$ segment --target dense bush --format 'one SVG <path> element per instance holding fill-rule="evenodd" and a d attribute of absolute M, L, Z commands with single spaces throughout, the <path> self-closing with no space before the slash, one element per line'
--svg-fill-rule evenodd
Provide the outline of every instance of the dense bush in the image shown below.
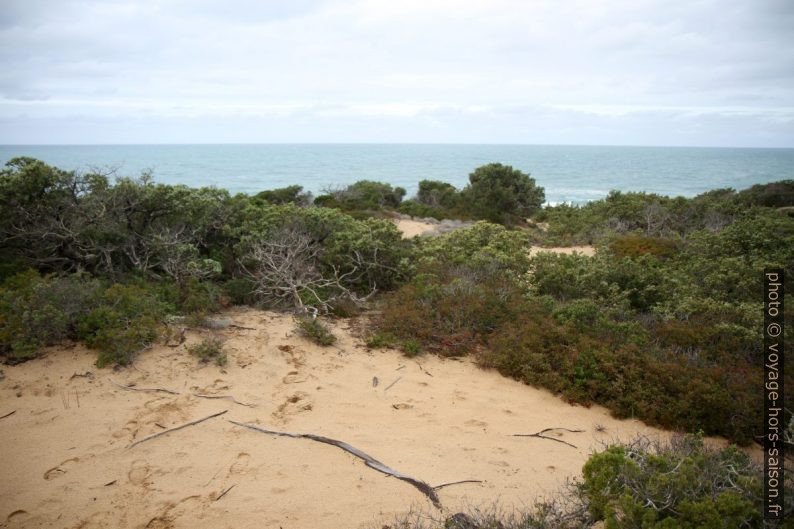
<path fill-rule="evenodd" d="M 507 225 L 523 224 L 527 218 L 539 210 L 545 199 L 544 188 L 536 186 L 535 181 L 528 175 L 512 167 L 496 163 L 492 163 L 478 168 L 469 175 L 469 183 L 462 193 L 461 199 L 473 217 Z"/>
<path fill-rule="evenodd" d="M 375 212 L 387 208 L 394 209 L 399 206 L 406 193 L 405 189 L 398 187 L 393 187 L 389 184 L 366 180 L 361 180 L 344 188 L 330 191 L 326 194 L 317 197 L 315 204 L 326 207 L 337 208 L 349 212 Z"/>
<path fill-rule="evenodd" d="M 719 231 L 703 230 L 691 233 L 685 240 L 637 234 L 614 235 L 593 256 L 540 253 L 529 259 L 526 250 L 531 238 L 523 233 L 484 223 L 440 237 L 417 242 L 416 273 L 412 281 L 387 297 L 375 322 L 379 330 L 371 342 L 402 347 L 407 340 L 417 340 L 422 349 L 450 356 L 476 352 L 479 361 L 515 378 L 558 392 L 572 402 L 604 404 L 620 417 L 634 417 L 669 428 L 723 435 L 746 444 L 759 434 L 760 406 L 757 390 L 762 374 L 757 358 L 761 353 L 760 277 L 764 266 L 783 266 L 791 274 L 794 221 L 774 210 L 751 210 L 736 213 L 733 222 Z M 794 310 L 785 314 L 786 322 L 792 321 Z"/>
<path fill-rule="evenodd" d="M 605 520 L 607 528 L 622 529 L 644 527 L 661 529 L 669 527 L 765 527 L 762 517 L 763 499 L 763 487 L 760 468 L 744 453 L 733 447 L 717 450 L 706 448 L 700 438 L 690 437 L 674 438 L 669 445 L 639 439 L 627 446 L 615 445 L 603 452 L 592 456 L 583 468 L 582 492 L 587 499 L 592 516 L 597 520 Z"/>
<path fill-rule="evenodd" d="M 312 197 L 311 193 L 303 192 L 303 187 L 299 185 L 292 185 L 287 187 L 270 190 L 266 190 L 258 193 L 253 197 L 254 202 L 261 202 L 269 204 L 279 205 L 291 203 L 300 206 L 309 206 L 312 202 Z"/>
<path fill-rule="evenodd" d="M 91 308 L 79 318 L 77 325 L 77 337 L 83 341 L 90 347 L 98 350 L 98 359 L 97 363 L 99 367 L 116 364 L 127 365 L 133 360 L 135 354 L 151 346 L 160 335 L 162 328 L 161 322 L 166 313 L 167 307 L 149 290 L 133 285 L 114 284 L 98 294 L 90 303 Z"/>
<path fill-rule="evenodd" d="M 709 448 L 699 436 L 675 436 L 668 442 L 639 437 L 609 446 L 590 457 L 583 467 L 583 476 L 561 490 L 557 495 L 517 512 L 506 512 L 497 508 L 474 508 L 465 513 L 438 515 L 419 513 L 406 515 L 383 527 L 393 529 L 588 529 L 598 527 L 609 529 L 753 529 L 793 527 L 789 517 L 794 511 L 792 481 L 789 476 L 785 481 L 785 519 L 781 522 L 763 521 L 763 486 L 761 466 L 753 462 L 748 455 L 734 447 Z"/>
<path fill-rule="evenodd" d="M 77 324 L 100 287 L 97 282 L 83 277 L 48 278 L 42 277 L 35 271 L 30 270 L 7 279 L 0 287 L 0 352 L 11 362 L 22 361 L 34 357 L 42 347 L 56 344 L 63 340 L 76 338 Z"/>
<path fill-rule="evenodd" d="M 359 218 L 365 218 L 386 210 L 394 210 L 417 217 L 468 219 L 479 219 L 510 226 L 524 223 L 527 217 L 538 211 L 543 203 L 545 195 L 542 187 L 538 187 L 530 176 L 510 166 L 494 163 L 479 167 L 470 174 L 468 185 L 460 191 L 450 184 L 442 181 L 420 180 L 416 197 L 404 202 L 405 190 L 399 187 L 394 188 L 389 184 L 363 180 L 341 189 L 333 190 L 316 198 L 314 203 L 319 206 L 339 209 Z"/>
<path fill-rule="evenodd" d="M 98 365 L 129 363 L 137 352 L 150 346 L 160 335 L 160 323 L 170 306 L 160 298 L 156 289 L 143 284 L 119 284 L 103 285 L 100 281 L 81 275 L 62 277 L 42 276 L 32 270 L 9 278 L 0 287 L 0 351 L 10 363 L 36 357 L 43 347 L 55 344 L 65 339 L 82 340 L 90 347 L 98 350 Z"/>

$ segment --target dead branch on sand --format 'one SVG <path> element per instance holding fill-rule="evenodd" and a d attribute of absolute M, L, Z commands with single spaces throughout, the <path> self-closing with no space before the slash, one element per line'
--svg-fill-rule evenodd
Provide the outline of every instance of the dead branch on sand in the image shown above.
<path fill-rule="evenodd" d="M 470 483 L 483 483 L 483 481 L 481 480 L 460 480 L 462 481 L 458 481 L 441 484 L 433 487 L 434 490 L 438 490 L 445 487 L 459 484 Z"/>
<path fill-rule="evenodd" d="M 181 395 L 180 392 L 162 388 L 138 388 L 131 386 L 125 386 L 117 383 L 111 379 L 107 379 L 113 384 L 119 388 L 132 391 L 147 392 L 162 392 L 174 395 Z M 191 393 L 192 396 L 200 398 L 211 399 L 223 399 L 232 401 L 233 403 L 247 407 L 255 407 L 255 404 L 249 404 L 238 401 L 231 395 L 207 395 L 195 393 Z"/>
<path fill-rule="evenodd" d="M 218 501 L 226 495 L 230 490 L 236 486 L 236 484 L 233 484 L 221 493 L 214 501 Z"/>
<path fill-rule="evenodd" d="M 114 381 L 108 378 L 109 381 L 114 385 L 122 389 L 131 391 L 146 392 L 161 392 L 175 395 L 179 395 L 180 393 L 176 391 L 171 390 L 162 388 L 138 388 L 131 386 L 125 386 Z"/>
<path fill-rule="evenodd" d="M 387 391 L 397 383 L 403 377 L 399 377 L 395 380 L 388 386 L 384 389 L 384 393 Z"/>
<path fill-rule="evenodd" d="M 578 449 L 576 446 L 561 439 L 556 438 L 543 435 L 544 433 L 555 430 L 563 430 L 572 433 L 581 433 L 585 430 L 574 430 L 560 427 L 552 428 L 547 428 L 533 434 L 513 434 L 513 436 L 520 437 L 535 437 L 554 441 L 559 442 Z"/>
<path fill-rule="evenodd" d="M 139 444 L 144 442 L 167 434 L 190 426 L 195 425 L 215 417 L 225 414 L 229 410 L 225 410 L 200 419 L 186 423 L 176 427 L 172 428 L 150 435 L 131 444 L 126 448 L 129 449 Z"/>
<path fill-rule="evenodd" d="M 4 415 L 0 416 L 0 419 L 3 419 L 8 417 L 16 413 L 16 410 L 14 410 Z"/>
<path fill-rule="evenodd" d="M 318 442 L 333 445 L 363 460 L 368 467 L 411 484 L 428 497 L 437 508 L 441 508 L 440 501 L 433 487 L 423 481 L 401 473 L 389 467 L 356 448 L 342 441 L 337 440 L 313 434 L 301 434 L 268 430 L 255 425 L 228 420 L 233 424 L 262 433 L 279 436 L 294 438 L 305 438 Z"/>
<path fill-rule="evenodd" d="M 209 395 L 199 394 L 193 393 L 192 396 L 200 398 L 213 399 L 224 399 L 232 401 L 233 403 L 247 407 L 257 407 L 253 404 L 244 403 L 237 401 L 233 396 L 229 395 Z"/>

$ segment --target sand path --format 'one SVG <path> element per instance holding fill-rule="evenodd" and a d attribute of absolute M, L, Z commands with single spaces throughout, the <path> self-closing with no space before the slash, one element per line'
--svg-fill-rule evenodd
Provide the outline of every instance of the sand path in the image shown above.
<path fill-rule="evenodd" d="M 465 505 L 498 502 L 505 506 L 531 505 L 536 496 L 554 492 L 569 477 L 577 475 L 588 455 L 606 441 L 639 433 L 660 433 L 635 421 L 616 421 L 602 408 L 571 407 L 554 396 L 476 367 L 472 362 L 426 357 L 411 360 L 394 351 L 367 351 L 349 331 L 354 319 L 335 324 L 338 346 L 321 348 L 293 335 L 290 316 L 242 308 L 226 313 L 238 326 L 219 332 L 227 338 L 228 366 L 200 365 L 184 349 L 203 334 L 190 331 L 186 344 L 175 348 L 158 346 L 140 355 L 135 368 L 99 369 L 93 366 L 95 354 L 80 347 L 50 351 L 45 358 L 3 369 L 5 376 L 0 383 L 0 416 L 15 410 L 14 414 L 0 420 L 0 526 L 75 528 L 237 528 L 332 529 L 373 527 L 410 508 L 435 510 L 425 496 L 408 483 L 383 475 L 338 448 L 308 440 L 268 436 L 232 425 L 226 419 L 255 423 L 270 429 L 323 435 L 345 441 L 395 469 L 435 485 L 470 478 L 483 481 L 444 488 L 437 492 L 445 510 L 454 513 Z M 224 415 L 129 448 L 130 444 L 148 435 L 225 409 Z M 514 433 L 532 433 L 548 427 L 583 429 L 583 433 L 551 432 L 578 448 L 543 439 L 512 437 Z M 125 391 L 109 381 L 127 385 L 167 388 L 182 394 Z M 197 398 L 189 393 L 231 395 L 250 408 L 227 401 Z"/>
<path fill-rule="evenodd" d="M 437 225 L 426 222 L 406 219 L 390 219 L 402 233 L 404 238 L 409 239 L 437 229 Z"/>

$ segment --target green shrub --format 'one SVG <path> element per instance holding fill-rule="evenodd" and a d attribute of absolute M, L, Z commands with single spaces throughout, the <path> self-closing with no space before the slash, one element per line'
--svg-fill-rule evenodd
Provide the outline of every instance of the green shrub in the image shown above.
<path fill-rule="evenodd" d="M 232 278 L 223 283 L 222 290 L 225 295 L 233 305 L 251 305 L 255 303 L 254 289 L 255 285 L 251 279 L 245 278 Z"/>
<path fill-rule="evenodd" d="M 392 334 L 387 332 L 377 331 L 368 337 L 365 343 L 368 348 L 376 349 L 381 348 L 393 348 L 397 346 L 399 340 Z"/>
<path fill-rule="evenodd" d="M 79 318 L 89 307 L 93 294 L 100 288 L 98 282 L 80 276 L 60 277 L 43 277 L 33 270 L 9 277 L 0 287 L 0 351 L 9 362 L 19 362 L 35 357 L 42 347 L 56 344 L 66 339 L 76 339 L 76 325 Z"/>
<path fill-rule="evenodd" d="M 181 288 L 180 297 L 179 310 L 185 314 L 204 315 L 217 311 L 226 306 L 228 300 L 224 297 L 222 288 L 213 282 L 192 280 Z"/>
<path fill-rule="evenodd" d="M 187 348 L 188 352 L 193 355 L 198 357 L 203 364 L 212 361 L 219 366 L 225 366 L 227 363 L 227 356 L 223 349 L 223 340 L 216 337 L 209 337 Z"/>
<path fill-rule="evenodd" d="M 337 339 L 328 327 L 319 320 L 308 317 L 296 317 L 296 326 L 300 335 L 321 346 L 329 346 L 335 343 Z"/>
<path fill-rule="evenodd" d="M 393 187 L 389 184 L 366 180 L 361 180 L 339 190 L 335 190 L 328 194 L 319 196 L 315 201 L 315 205 L 326 207 L 335 207 L 348 212 L 354 212 L 379 211 L 385 208 L 394 209 L 398 207 L 406 193 L 405 189 L 398 187 Z"/>
<path fill-rule="evenodd" d="M 165 306 L 152 292 L 137 285 L 125 285 L 115 284 L 100 293 L 93 301 L 95 308 L 80 317 L 77 326 L 77 336 L 90 347 L 99 350 L 97 365 L 101 367 L 111 364 L 127 365 L 132 361 L 135 354 L 151 346 L 159 336 L 161 331 L 161 322 L 165 314 Z"/>
<path fill-rule="evenodd" d="M 469 183 L 463 190 L 461 194 L 461 200 L 474 217 L 509 226 L 524 223 L 526 219 L 539 210 L 545 199 L 544 188 L 536 186 L 535 180 L 528 175 L 510 166 L 506 166 L 498 163 L 492 163 L 475 169 L 469 176 Z"/>
<path fill-rule="evenodd" d="M 301 185 L 292 185 L 283 188 L 279 188 L 271 190 L 265 190 L 254 195 L 254 200 L 258 200 L 267 203 L 277 205 L 291 203 L 301 206 L 306 206 L 310 204 L 312 200 L 312 193 L 304 193 Z"/>
<path fill-rule="evenodd" d="M 674 438 L 669 444 L 655 443 L 640 438 L 627 446 L 616 445 L 590 457 L 583 469 L 582 492 L 589 502 L 591 515 L 597 520 L 604 520 L 610 529 L 692 527 L 722 528 L 727 527 L 762 527 L 763 490 L 761 470 L 747 455 L 734 447 L 717 450 L 706 448 L 701 439 L 693 436 Z"/>

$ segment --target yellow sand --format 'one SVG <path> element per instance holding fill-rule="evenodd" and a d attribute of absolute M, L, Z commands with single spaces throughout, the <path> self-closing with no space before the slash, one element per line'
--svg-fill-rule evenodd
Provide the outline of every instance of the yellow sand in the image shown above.
<path fill-rule="evenodd" d="M 435 229 L 436 225 L 429 223 L 415 220 L 403 219 L 391 219 L 403 234 L 404 238 L 409 239 Z"/>
<path fill-rule="evenodd" d="M 534 246 L 530 248 L 529 255 L 532 256 L 542 252 L 546 252 L 562 254 L 569 254 L 578 253 L 587 256 L 593 256 L 595 253 L 595 247 L 587 245 L 581 245 L 583 246 L 559 247 L 544 247 Z"/>
<path fill-rule="evenodd" d="M 365 466 L 363 462 L 337 448 L 307 440 L 268 436 L 235 426 L 226 419 L 257 423 L 267 428 L 324 435 L 345 441 L 398 470 L 434 484 L 469 479 L 483 480 L 483 484 L 460 484 L 438 491 L 445 510 L 453 513 L 468 504 L 488 504 L 496 500 L 506 507 L 531 505 L 536 496 L 554 492 L 567 478 L 577 475 L 589 454 L 611 439 L 659 432 L 636 421 L 615 421 L 603 408 L 572 407 L 551 394 L 476 367 L 473 363 L 425 356 L 413 361 L 394 351 L 367 351 L 347 328 L 353 321 L 337 323 L 338 346 L 322 348 L 294 335 L 290 316 L 239 308 L 224 315 L 240 326 L 217 332 L 227 338 L 228 366 L 202 365 L 184 349 L 203 335 L 188 331 L 186 344 L 173 348 L 160 345 L 140 355 L 133 369 L 96 369 L 95 354 L 79 346 L 50 351 L 45 358 L 3 369 L 6 377 L 0 382 L 0 415 L 17 410 L 0 421 L 0 526 L 9 527 L 101 528 L 236 528 L 333 529 L 370 527 L 412 507 L 431 511 L 435 509 L 417 488 Z M 153 433 L 227 409 L 224 415 L 128 448 L 131 443 Z M 511 436 L 516 433 L 532 433 L 548 427 L 583 429 L 583 433 L 550 432 L 577 448 L 549 440 Z M 182 394 L 131 392 L 112 385 L 111 379 L 121 384 L 172 389 Z M 250 408 L 227 401 L 197 398 L 189 393 L 228 395 L 257 407 Z"/>

